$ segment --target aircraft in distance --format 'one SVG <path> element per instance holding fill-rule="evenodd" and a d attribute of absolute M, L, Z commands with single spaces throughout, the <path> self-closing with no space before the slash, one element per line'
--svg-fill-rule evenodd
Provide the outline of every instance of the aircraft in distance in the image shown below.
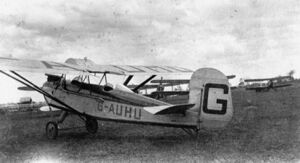
<path fill-rule="evenodd" d="M 70 58 L 64 63 L 45 61 L 8 58 L 0 58 L 0 72 L 9 77 L 42 94 L 45 98 L 46 103 L 51 107 L 54 107 L 62 110 L 60 117 L 56 120 L 52 120 L 46 124 L 46 136 L 50 139 L 55 139 L 58 135 L 58 125 L 61 124 L 70 113 L 78 115 L 85 123 L 86 128 L 89 133 L 96 133 L 98 129 L 98 120 L 114 121 L 118 122 L 142 124 L 155 125 L 181 128 L 186 132 L 190 134 L 197 134 L 200 129 L 215 129 L 224 127 L 231 120 L 233 113 L 231 91 L 227 77 L 221 72 L 212 68 L 201 68 L 193 72 L 193 71 L 184 68 L 167 66 L 139 66 L 117 65 L 98 65 L 87 59 L 76 59 Z M 188 103 L 174 105 L 136 93 L 139 89 L 145 85 L 157 75 L 172 74 L 181 74 L 183 73 L 193 73 L 189 82 L 189 99 Z M 46 73 L 47 80 L 41 88 L 20 74 L 20 72 L 33 72 Z M 147 79 L 134 88 L 130 89 L 127 86 L 134 75 L 150 75 Z M 108 75 L 118 75 L 127 76 L 126 80 L 120 84 L 111 85 L 108 81 Z M 99 79 L 96 84 L 93 84 L 90 79 L 95 76 Z M 68 80 L 67 75 L 77 75 L 72 80 Z"/>
<path fill-rule="evenodd" d="M 158 79 L 154 80 L 150 80 L 152 81 L 149 83 L 154 83 L 150 85 L 146 85 L 141 88 L 141 90 L 146 90 L 146 96 L 151 97 L 156 99 L 160 99 L 164 98 L 168 96 L 179 95 L 188 95 L 189 93 L 189 91 L 188 90 L 176 89 L 174 91 L 173 87 L 175 86 L 179 86 L 185 84 L 189 84 L 190 80 L 188 79 Z M 155 88 L 158 90 L 151 92 L 151 94 L 147 94 L 147 90 L 150 89 L 152 89 Z M 165 91 L 164 88 L 171 86 L 173 90 L 169 91 Z M 227 79 L 232 79 L 236 77 L 235 75 L 230 75 L 225 77 L 227 77 Z M 137 86 L 135 85 L 130 85 L 130 87 Z"/>
<path fill-rule="evenodd" d="M 156 83 L 157 85 L 157 83 L 161 84 L 166 83 L 172 85 L 170 86 L 174 85 L 185 84 L 189 84 L 190 80 L 186 79 L 159 79 L 161 80 L 157 79 L 156 80 L 152 80 L 151 83 Z M 235 75 L 230 75 L 225 77 L 227 77 L 227 79 L 232 79 L 236 77 Z"/>
<path fill-rule="evenodd" d="M 293 80 L 293 77 L 291 76 L 280 76 L 278 77 L 270 78 L 252 79 L 245 79 L 244 82 L 249 83 L 250 83 L 245 86 L 246 90 L 254 90 L 257 92 L 268 91 L 271 89 L 277 90 L 275 88 L 286 87 L 293 85 L 289 82 Z M 264 82 L 262 81 L 267 81 L 267 83 L 256 83 L 259 82 Z"/>

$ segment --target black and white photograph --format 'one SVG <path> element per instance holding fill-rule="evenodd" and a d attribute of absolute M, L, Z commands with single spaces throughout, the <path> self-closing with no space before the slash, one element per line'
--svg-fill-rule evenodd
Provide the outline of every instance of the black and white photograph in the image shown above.
<path fill-rule="evenodd" d="M 207 162 L 214 163 L 251 162 L 300 162 L 300 1 L 295 0 L 124 0 L 0 0 L 0 162 L 58 163 L 63 162 Z"/>

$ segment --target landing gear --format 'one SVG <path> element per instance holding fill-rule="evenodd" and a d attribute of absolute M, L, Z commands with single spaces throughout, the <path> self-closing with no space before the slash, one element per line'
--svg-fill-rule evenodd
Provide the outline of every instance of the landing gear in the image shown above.
<path fill-rule="evenodd" d="M 69 113 L 66 111 L 62 111 L 60 115 L 58 120 L 56 121 L 51 121 L 46 124 L 46 135 L 48 139 L 56 139 L 58 135 L 59 125 L 59 124 L 63 123 L 66 118 L 67 117 Z M 87 116 L 80 116 L 79 114 L 79 116 L 85 123 L 86 130 L 90 133 L 93 134 L 97 133 L 98 127 L 98 123 L 96 119 L 92 117 L 85 115 Z M 69 129 L 71 128 L 66 128 Z"/>
<path fill-rule="evenodd" d="M 94 134 L 97 132 L 98 128 L 98 123 L 96 119 L 94 118 L 87 117 L 86 120 L 85 125 L 86 129 L 89 133 Z"/>
<path fill-rule="evenodd" d="M 55 122 L 51 121 L 47 123 L 46 128 L 46 135 L 48 139 L 56 139 L 58 135 L 58 124 Z"/>
<path fill-rule="evenodd" d="M 58 125 L 64 121 L 68 114 L 69 113 L 65 111 L 61 111 L 63 112 L 61 113 L 58 121 L 57 122 L 51 121 L 46 124 L 46 135 L 48 139 L 56 139 L 58 135 Z"/>

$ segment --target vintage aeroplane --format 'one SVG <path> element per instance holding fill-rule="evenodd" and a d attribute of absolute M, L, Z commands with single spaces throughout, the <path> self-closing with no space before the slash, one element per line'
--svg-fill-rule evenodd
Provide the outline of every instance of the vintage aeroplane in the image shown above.
<path fill-rule="evenodd" d="M 257 92 L 268 91 L 271 89 L 277 90 L 276 89 L 276 88 L 287 87 L 293 85 L 289 82 L 293 80 L 294 79 L 290 76 L 281 76 L 279 77 L 268 78 L 252 79 L 245 79 L 244 82 L 248 83 L 245 87 L 246 90 L 254 90 Z M 262 83 L 265 82 L 267 83 Z"/>
<path fill-rule="evenodd" d="M 97 120 L 104 120 L 131 123 L 155 125 L 174 127 L 180 128 L 189 133 L 197 133 L 201 128 L 214 129 L 224 127 L 231 119 L 233 114 L 233 110 L 230 86 L 227 77 L 221 72 L 212 68 L 202 68 L 194 71 L 189 82 L 189 99 L 188 103 L 175 105 L 138 94 L 138 89 L 153 79 L 156 75 L 186 73 L 192 73 L 192 71 L 184 68 L 167 66 L 131 66 L 109 65 L 101 65 L 95 64 L 86 59 L 69 59 L 64 63 L 34 60 L 25 60 L 10 58 L 0 58 L 0 72 L 9 77 L 42 94 L 49 106 L 61 109 L 62 111 L 59 119 L 48 122 L 46 126 L 46 134 L 48 138 L 55 139 L 58 134 L 58 125 L 62 123 L 68 115 L 70 113 L 76 114 L 84 120 L 87 131 L 91 133 L 96 133 L 98 129 L 98 124 Z M 47 81 L 40 87 L 36 85 L 18 73 L 20 72 L 33 72 L 46 73 L 47 77 Z M 133 89 L 126 87 L 135 74 L 151 75 L 150 77 Z M 109 83 L 107 77 L 109 75 L 124 75 L 128 76 L 122 84 L 113 85 Z M 90 77 L 99 75 L 99 81 L 95 84 L 91 83 Z M 67 80 L 66 76 L 72 74 L 77 76 L 72 80 Z"/>
<path fill-rule="evenodd" d="M 146 90 L 145 93 L 146 96 L 157 99 L 162 100 L 164 100 L 165 97 L 172 96 L 177 96 L 175 95 L 182 96 L 187 95 L 189 94 L 188 87 L 186 88 L 188 89 L 182 90 L 183 89 L 179 86 L 189 84 L 190 80 L 188 79 L 161 79 L 163 78 L 154 80 L 156 79 L 150 81 L 151 85 L 145 85 L 140 89 Z M 225 77 L 227 77 L 227 79 L 232 79 L 236 77 L 235 75 L 230 75 Z M 154 91 L 149 94 L 147 92 L 148 89 L 156 89 L 156 91 Z M 171 90 L 166 91 L 165 88 L 166 87 L 171 87 Z M 138 85 L 136 85 L 130 85 L 127 87 L 134 87 Z M 175 89 L 173 88 L 176 87 Z"/>

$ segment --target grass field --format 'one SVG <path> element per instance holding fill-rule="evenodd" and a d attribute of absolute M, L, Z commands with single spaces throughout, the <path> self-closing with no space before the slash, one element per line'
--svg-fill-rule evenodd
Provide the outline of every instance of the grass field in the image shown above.
<path fill-rule="evenodd" d="M 233 92 L 233 96 L 235 111 L 233 120 L 226 129 L 219 131 L 202 131 L 197 139 L 188 135 L 179 129 L 118 123 L 110 122 L 99 122 L 100 129 L 98 133 L 94 135 L 88 134 L 83 128 L 61 131 L 57 140 L 47 140 L 44 134 L 44 128 L 49 118 L 42 118 L 12 119 L 4 115 L 0 115 L 0 162 L 41 162 L 45 161 L 56 162 L 98 162 L 102 161 L 119 162 L 229 162 L 295 162 L 300 161 L 300 93 L 300 88 L 286 88 L 281 90 L 262 93 L 248 92 L 241 90 L 237 90 Z M 70 127 L 83 125 L 77 117 L 69 117 L 63 127 Z M 248 105 L 258 106 L 256 110 L 247 110 Z"/>

